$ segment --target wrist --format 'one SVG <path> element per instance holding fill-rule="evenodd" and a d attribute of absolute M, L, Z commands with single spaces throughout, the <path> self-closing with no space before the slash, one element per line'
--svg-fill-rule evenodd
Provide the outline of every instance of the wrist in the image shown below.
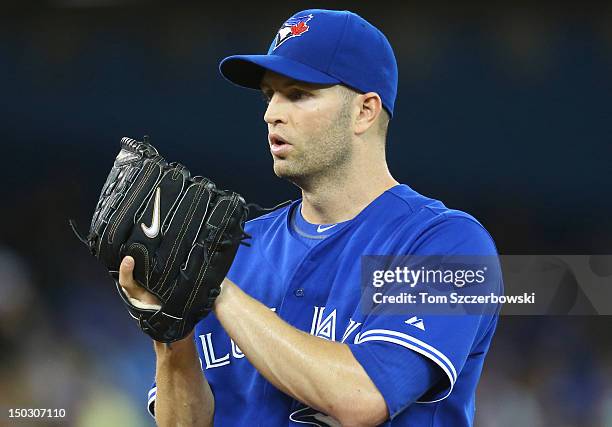
<path fill-rule="evenodd" d="M 188 360 L 197 354 L 194 341 L 194 330 L 189 335 L 182 339 L 171 343 L 166 343 L 154 341 L 154 347 L 158 362 L 167 360 L 172 361 Z"/>
<path fill-rule="evenodd" d="M 232 291 L 233 283 L 229 279 L 225 278 L 220 286 L 220 292 L 215 301 L 214 308 L 213 308 L 215 312 L 222 306 L 229 297 L 228 296 Z"/>

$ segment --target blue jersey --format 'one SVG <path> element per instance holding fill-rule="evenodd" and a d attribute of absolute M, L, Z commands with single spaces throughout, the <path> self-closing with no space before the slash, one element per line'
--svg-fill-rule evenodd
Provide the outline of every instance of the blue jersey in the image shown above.
<path fill-rule="evenodd" d="M 497 322 L 497 314 L 455 316 L 423 315 L 415 322 L 407 322 L 408 317 L 399 315 L 379 316 L 360 309 L 361 284 L 361 257 L 365 255 L 497 255 L 491 236 L 473 217 L 463 212 L 446 208 L 441 202 L 421 195 L 405 185 L 397 185 L 382 194 L 352 220 L 335 225 L 309 225 L 299 214 L 300 201 L 247 223 L 246 230 L 252 236 L 251 247 L 240 247 L 228 277 L 247 293 L 267 306 L 294 327 L 325 339 L 346 343 L 385 399 L 391 417 L 383 426 L 470 426 L 473 422 L 475 406 L 475 391 Z M 339 425 L 280 391 L 259 374 L 212 314 L 198 324 L 194 335 L 205 375 L 215 395 L 215 426 L 262 426 Z M 411 377 L 406 363 L 416 356 L 423 357 L 439 370 L 441 381 L 416 400 L 409 393 Z M 155 391 L 154 387 L 149 394 L 149 404 L 154 403 Z M 492 291 L 500 294 L 502 284 L 498 282 Z"/>

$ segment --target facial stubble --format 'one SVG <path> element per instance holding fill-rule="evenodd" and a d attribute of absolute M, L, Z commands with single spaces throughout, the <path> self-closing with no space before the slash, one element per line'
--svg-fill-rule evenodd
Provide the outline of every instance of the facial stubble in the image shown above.
<path fill-rule="evenodd" d="M 336 117 L 326 129 L 321 129 L 316 133 L 312 135 L 301 151 L 292 158 L 275 160 L 274 169 L 276 175 L 287 180 L 304 189 L 323 182 L 342 179 L 343 174 L 351 160 L 353 152 L 350 134 L 350 111 L 348 102 L 344 102 L 338 112 Z"/>

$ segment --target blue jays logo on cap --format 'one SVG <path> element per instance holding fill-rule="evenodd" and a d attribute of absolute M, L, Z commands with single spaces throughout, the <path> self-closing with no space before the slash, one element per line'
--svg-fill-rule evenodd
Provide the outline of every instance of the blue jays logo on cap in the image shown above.
<path fill-rule="evenodd" d="M 300 36 L 304 33 L 308 31 L 310 27 L 306 24 L 313 18 L 313 14 L 303 16 L 293 17 L 289 19 L 283 24 L 279 30 L 275 39 L 274 46 L 273 50 L 274 50 L 287 40 L 294 37 Z"/>
<path fill-rule="evenodd" d="M 397 89 L 398 71 L 394 53 L 388 40 L 380 30 L 354 12 L 319 9 L 307 9 L 294 14 L 284 22 L 268 47 L 266 54 L 232 55 L 222 60 L 218 68 L 224 77 L 237 85 L 259 90 L 266 71 L 273 72 L 295 80 L 322 85 L 330 85 L 343 84 L 361 93 L 376 92 L 380 96 L 383 106 L 392 118 Z M 305 36 L 293 41 L 286 41 L 299 36 Z"/>

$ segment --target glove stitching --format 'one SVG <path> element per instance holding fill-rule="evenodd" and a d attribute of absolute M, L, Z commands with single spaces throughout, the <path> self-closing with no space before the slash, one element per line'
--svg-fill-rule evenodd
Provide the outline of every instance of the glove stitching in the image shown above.
<path fill-rule="evenodd" d="M 139 193 L 144 184 L 152 173 L 154 168 L 149 166 L 142 179 L 138 186 L 130 196 L 126 203 L 124 198 L 124 203 L 120 210 L 116 214 L 120 215 L 112 224 L 110 228 L 107 240 L 109 244 L 113 242 L 115 235 L 116 231 L 121 223 L 123 222 L 123 219 L 127 211 L 131 206 Z M 132 189 L 131 185 L 126 191 L 126 193 Z"/>
<path fill-rule="evenodd" d="M 192 221 L 203 194 L 201 187 L 195 190 L 198 192 L 192 201 L 186 215 L 189 219 L 189 221 L 182 224 L 176 239 L 175 240 L 171 249 L 169 260 L 163 270 L 161 278 L 156 287 L 157 290 L 163 285 L 168 278 L 168 276 L 176 260 L 176 256 L 181 247 L 176 245 L 183 241 L 186 233 Z"/>
<path fill-rule="evenodd" d="M 172 294 L 178 285 L 179 280 L 177 279 L 175 279 L 171 287 L 167 289 L 165 293 L 164 292 L 165 297 L 167 295 L 172 295 Z M 162 307 L 162 312 L 165 314 L 167 314 L 164 310 L 165 307 Z M 167 302 L 167 299 L 166 300 Z M 182 317 L 181 318 L 182 320 Z"/>
<path fill-rule="evenodd" d="M 191 309 L 191 305 L 200 286 L 199 283 L 191 292 L 181 314 L 181 319 L 179 329 L 179 335 L 182 336 L 185 328 L 185 314 L 188 308 Z M 212 195 L 209 189 L 203 186 L 200 186 L 200 190 L 204 190 L 200 194 L 198 198 L 198 204 L 205 190 L 209 194 L 208 202 L 206 205 L 206 209 L 202 217 L 202 222 L 204 222 L 209 208 L 210 202 Z M 180 278 L 175 281 L 174 287 L 178 286 Z M 189 225 L 191 223 L 195 215 L 192 215 L 189 221 Z M 218 204 L 217 204 L 212 212 L 214 212 L 214 210 Z M 198 281 L 195 282 L 198 283 Z"/>
<path fill-rule="evenodd" d="M 171 226 L 178 211 L 178 208 L 182 202 L 192 184 L 185 190 L 185 183 L 186 179 L 183 177 L 180 190 L 177 195 L 176 198 L 166 216 L 164 219 L 164 224 L 161 229 L 162 235 L 165 235 L 168 230 Z M 170 218 L 168 221 L 168 216 Z"/>
<path fill-rule="evenodd" d="M 182 240 L 185 228 L 185 222 L 183 222 L 180 227 L 175 239 L 172 245 L 171 250 L 156 285 L 151 290 L 157 291 L 162 288 L 173 265 L 176 257 L 175 249 L 178 253 L 177 243 Z M 192 187 L 190 185 L 185 192 L 180 198 L 179 202 L 168 227 L 169 229 L 182 202 Z M 194 210 L 193 206 L 196 201 L 197 196 L 195 196 L 190 205 L 186 213 L 185 219 L 189 217 L 190 214 L 193 215 L 192 211 Z"/>
<path fill-rule="evenodd" d="M 143 245 L 139 243 L 135 243 L 129 248 L 132 250 L 137 251 L 135 252 L 140 251 L 142 252 L 145 264 L 145 272 L 144 276 L 145 278 L 145 282 L 144 287 L 148 289 L 149 287 L 149 265 L 150 267 L 149 260 L 149 256 L 147 248 Z"/>
<path fill-rule="evenodd" d="M 148 170 L 145 174 L 145 176 L 135 191 L 133 192 L 128 201 L 121 210 L 120 215 L 117 221 L 113 225 L 109 234 L 108 239 L 108 243 L 112 243 L 116 232 L 119 226 L 123 221 L 123 219 L 131 206 L 134 202 L 136 198 L 140 193 L 140 191 L 154 171 L 156 165 L 160 170 L 159 165 L 156 164 Z"/>
<path fill-rule="evenodd" d="M 203 264 L 198 275 L 197 284 L 196 289 L 192 292 L 186 305 L 183 310 L 182 318 L 185 318 L 185 313 L 188 308 L 191 312 L 191 307 L 200 288 L 202 284 L 202 277 L 204 277 L 211 263 L 210 261 L 207 263 Z M 230 221 L 226 221 L 227 215 L 229 211 L 226 209 L 221 223 L 224 224 L 221 233 L 217 237 L 216 241 L 209 249 L 209 254 L 214 252 L 220 240 L 219 238 L 222 237 Z M 236 196 L 233 194 L 230 200 L 234 205 L 232 210 L 229 215 L 229 219 L 233 215 L 238 205 L 234 200 Z M 218 202 L 211 214 L 209 218 L 214 214 L 214 212 L 219 205 Z"/>
<path fill-rule="evenodd" d="M 165 234 L 164 229 L 166 223 L 171 214 L 174 214 L 175 211 L 174 208 L 177 207 L 181 194 L 183 194 L 184 185 L 185 181 L 183 176 L 181 184 L 181 188 L 177 194 L 173 203 L 172 203 L 170 208 L 161 222 L 160 232 L 162 236 Z M 171 169 L 164 172 L 158 186 L 162 186 L 162 182 L 163 182 L 167 175 L 177 173 L 175 169 Z M 171 180 L 176 181 L 173 177 L 170 177 Z"/>
<path fill-rule="evenodd" d="M 176 238 L 171 249 L 169 260 L 164 268 L 160 279 L 154 289 L 156 290 L 160 289 L 167 279 L 170 272 L 176 260 L 176 256 L 180 248 L 177 244 L 183 241 L 186 233 L 195 215 L 195 212 L 204 192 L 202 191 L 203 187 L 199 186 L 199 188 L 195 191 L 199 192 L 192 201 L 187 213 L 189 220 L 187 223 L 183 222 Z M 208 209 L 208 204 L 206 209 Z"/>
<path fill-rule="evenodd" d="M 208 262 L 202 263 L 195 282 L 195 287 L 192 291 L 183 309 L 183 318 L 186 312 L 188 308 L 191 311 L 190 309 L 201 286 L 202 277 L 205 276 L 207 270 L 211 263 L 210 260 L 210 256 L 208 258 Z M 211 225 L 209 221 L 212 216 L 213 217 L 217 209 L 221 203 L 224 199 L 220 199 L 217 203 L 212 210 L 211 213 L 206 220 L 207 225 Z M 222 223 L 224 221 L 228 211 L 226 210 L 222 219 Z M 210 255 L 210 250 L 212 245 L 208 247 L 208 254 Z M 218 230 L 220 227 L 214 227 Z"/>

